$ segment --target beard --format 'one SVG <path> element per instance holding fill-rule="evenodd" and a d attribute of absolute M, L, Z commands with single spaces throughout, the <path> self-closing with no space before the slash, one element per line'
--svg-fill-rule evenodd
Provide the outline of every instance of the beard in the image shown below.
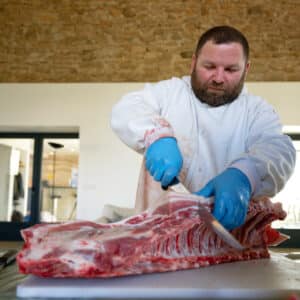
<path fill-rule="evenodd" d="M 194 67 L 191 76 L 191 83 L 192 89 L 194 93 L 198 100 L 211 106 L 216 107 L 233 102 L 239 95 L 243 87 L 246 74 L 246 69 L 243 73 L 240 80 L 236 84 L 230 88 L 226 88 L 223 84 L 219 84 L 214 81 L 210 83 L 206 83 L 202 82 L 198 77 Z M 208 90 L 209 87 L 221 90 L 215 93 Z"/>

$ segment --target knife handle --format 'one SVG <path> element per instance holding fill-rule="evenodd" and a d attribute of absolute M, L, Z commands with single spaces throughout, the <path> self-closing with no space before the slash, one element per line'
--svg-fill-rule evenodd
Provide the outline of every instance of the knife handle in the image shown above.
<path fill-rule="evenodd" d="M 175 176 L 168 186 L 161 186 L 163 190 L 167 190 L 169 186 L 172 186 L 179 183 L 179 179 L 176 177 Z"/>

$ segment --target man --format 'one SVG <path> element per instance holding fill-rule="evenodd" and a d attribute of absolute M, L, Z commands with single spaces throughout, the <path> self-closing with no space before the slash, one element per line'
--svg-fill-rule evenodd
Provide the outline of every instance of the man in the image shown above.
<path fill-rule="evenodd" d="M 142 211 L 164 194 L 162 187 L 167 187 L 175 177 L 180 178 L 181 182 L 193 193 L 207 197 L 214 196 L 214 216 L 229 230 L 236 228 L 244 223 L 250 199 L 262 196 L 273 196 L 281 190 L 292 173 L 295 162 L 295 150 L 289 137 L 281 133 L 281 126 L 278 116 L 270 105 L 259 97 L 248 94 L 243 87 L 249 67 L 249 48 L 247 40 L 241 32 L 229 26 L 219 26 L 209 30 L 201 36 L 192 59 L 190 76 L 162 81 L 155 84 L 146 84 L 144 89 L 124 96 L 113 108 L 111 126 L 119 136 L 128 146 L 145 155 L 145 160 L 141 172 L 136 202 L 136 207 Z"/>

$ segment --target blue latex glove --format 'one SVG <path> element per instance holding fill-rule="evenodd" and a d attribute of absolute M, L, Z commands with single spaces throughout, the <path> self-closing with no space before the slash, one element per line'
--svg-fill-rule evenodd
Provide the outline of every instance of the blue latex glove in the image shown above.
<path fill-rule="evenodd" d="M 215 196 L 213 215 L 226 229 L 231 230 L 243 224 L 245 221 L 246 216 L 251 195 L 251 186 L 249 180 L 245 174 L 236 168 L 229 168 L 208 182 L 205 187 L 195 194 L 207 197 Z"/>
<path fill-rule="evenodd" d="M 171 182 L 179 173 L 182 167 L 183 161 L 176 139 L 172 137 L 165 137 L 157 140 L 150 145 L 147 150 L 145 155 L 146 161 L 146 168 L 156 181 L 161 182 L 162 187 L 166 188 Z"/>

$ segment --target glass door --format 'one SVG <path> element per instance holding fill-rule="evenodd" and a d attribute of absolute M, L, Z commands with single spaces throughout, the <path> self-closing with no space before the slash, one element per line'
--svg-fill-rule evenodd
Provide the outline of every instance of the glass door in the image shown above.
<path fill-rule="evenodd" d="M 78 175 L 79 139 L 44 139 L 43 144 L 42 167 L 41 192 L 41 211 L 40 220 L 43 222 L 60 222 L 76 219 L 77 189 Z"/>
<path fill-rule="evenodd" d="M 60 222 L 76 219 L 77 189 L 79 146 L 79 137 L 78 133 L 18 133 L 0 133 L 0 240 L 21 240 L 21 236 L 20 231 L 24 228 L 43 222 Z"/>
<path fill-rule="evenodd" d="M 18 222 L 29 221 L 30 217 L 32 184 L 33 150 L 34 140 L 30 138 L 0 138 L 0 222 Z"/>

